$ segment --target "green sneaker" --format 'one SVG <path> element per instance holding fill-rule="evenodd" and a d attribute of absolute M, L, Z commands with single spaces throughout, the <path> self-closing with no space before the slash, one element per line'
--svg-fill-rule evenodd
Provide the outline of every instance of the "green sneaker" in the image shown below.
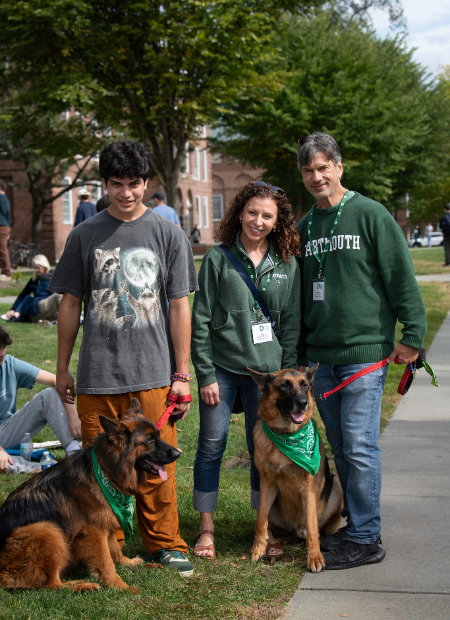
<path fill-rule="evenodd" d="M 159 563 L 169 568 L 177 570 L 181 576 L 188 577 L 193 576 L 193 566 L 184 554 L 180 551 L 168 550 L 163 549 L 149 555 L 145 558 L 145 562 L 150 563 Z"/>

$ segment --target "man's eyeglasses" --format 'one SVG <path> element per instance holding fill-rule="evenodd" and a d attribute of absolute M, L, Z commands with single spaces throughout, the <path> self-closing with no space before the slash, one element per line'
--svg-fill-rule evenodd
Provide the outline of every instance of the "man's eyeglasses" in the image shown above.
<path fill-rule="evenodd" d="M 284 196 L 285 194 L 284 190 L 279 187 L 271 185 L 263 181 L 254 181 L 253 184 L 254 185 L 261 187 L 266 187 L 275 192 L 281 196 Z"/>

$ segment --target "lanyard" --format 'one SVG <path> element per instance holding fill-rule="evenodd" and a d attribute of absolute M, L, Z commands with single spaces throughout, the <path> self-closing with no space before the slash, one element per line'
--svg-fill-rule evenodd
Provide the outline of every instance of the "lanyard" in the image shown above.
<path fill-rule="evenodd" d="M 349 194 L 349 190 L 346 190 L 345 194 L 339 206 L 337 214 L 331 229 L 329 238 L 328 238 L 325 246 L 319 259 L 317 250 L 311 240 L 310 232 L 311 230 L 313 214 L 315 206 L 315 204 L 312 210 L 310 218 L 308 224 L 308 241 L 310 244 L 311 250 L 314 256 L 319 263 L 319 274 L 318 272 L 319 279 L 322 275 L 322 267 L 325 255 L 325 254 L 330 246 L 331 242 L 333 236 L 339 220 L 344 206 L 348 198 Z"/>
<path fill-rule="evenodd" d="M 267 289 L 270 283 L 273 274 L 277 266 L 279 261 L 278 254 L 275 254 L 275 262 L 273 268 L 273 270 L 269 271 L 267 280 L 260 292 L 262 296 Z M 252 280 L 254 280 L 253 271 L 253 266 L 251 262 L 244 253 L 243 255 L 243 259 L 247 268 L 249 271 L 249 275 Z M 254 305 L 255 311 L 259 312 L 261 316 L 261 311 L 260 306 L 256 300 L 254 300 Z"/>

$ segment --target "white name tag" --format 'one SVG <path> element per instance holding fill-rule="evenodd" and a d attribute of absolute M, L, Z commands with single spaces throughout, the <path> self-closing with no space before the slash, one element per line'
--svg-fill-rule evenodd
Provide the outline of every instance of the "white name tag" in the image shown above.
<path fill-rule="evenodd" d="M 253 344 L 259 344 L 272 341 L 272 333 L 271 324 L 268 322 L 261 322 L 251 325 L 252 330 Z"/>
<path fill-rule="evenodd" d="M 323 278 L 315 278 L 313 281 L 313 301 L 323 301 L 325 296 L 325 279 Z"/>

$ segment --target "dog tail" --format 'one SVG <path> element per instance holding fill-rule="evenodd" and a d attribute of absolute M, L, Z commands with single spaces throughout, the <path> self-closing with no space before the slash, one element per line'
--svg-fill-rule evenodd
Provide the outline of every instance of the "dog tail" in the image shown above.
<path fill-rule="evenodd" d="M 69 564 L 71 555 L 68 541 L 61 528 L 54 523 L 43 521 L 17 528 L 10 533 L 0 554 L 0 586 L 6 588 L 38 588 L 51 585 L 52 581 L 59 582 L 59 574 Z"/>

